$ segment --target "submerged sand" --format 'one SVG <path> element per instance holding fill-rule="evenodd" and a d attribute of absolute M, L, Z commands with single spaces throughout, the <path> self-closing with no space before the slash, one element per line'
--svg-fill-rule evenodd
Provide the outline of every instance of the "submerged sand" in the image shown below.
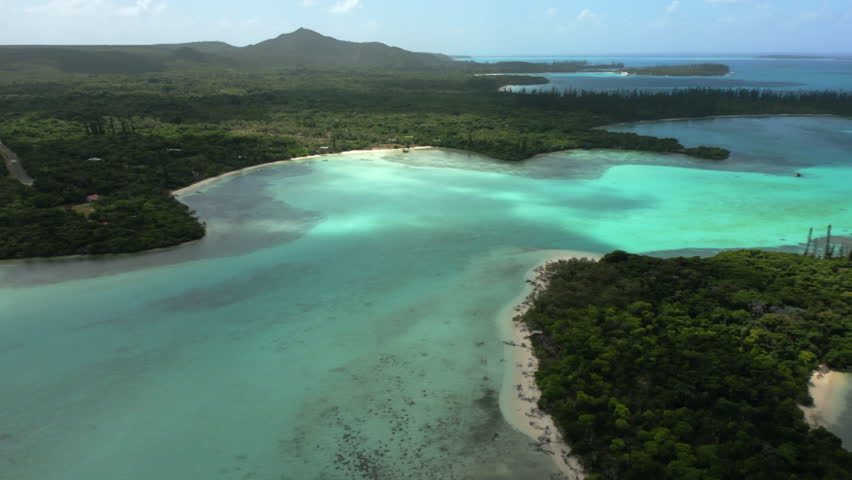
<path fill-rule="evenodd" d="M 830 370 L 827 366 L 824 365 L 814 371 L 809 382 L 809 390 L 814 402 L 812 407 L 800 407 L 805 415 L 805 419 L 812 428 L 823 427 L 828 428 L 837 424 L 840 416 L 846 409 L 846 393 L 849 389 L 849 376 L 843 373 Z"/>
<path fill-rule="evenodd" d="M 552 456 L 556 464 L 567 480 L 581 480 L 586 478 L 586 474 L 550 416 L 538 408 L 538 403 L 541 393 L 535 382 L 535 374 L 538 368 L 538 361 L 533 352 L 530 338 L 531 332 L 519 318 L 527 312 L 536 296 L 548 286 L 542 274 L 546 265 L 553 262 L 577 258 L 600 259 L 600 254 L 577 251 L 551 251 L 544 262 L 527 273 L 523 292 L 516 300 L 502 310 L 498 319 L 506 346 L 504 350 L 507 364 L 501 393 L 500 404 L 503 415 L 510 424 L 533 440 L 532 446 Z"/>

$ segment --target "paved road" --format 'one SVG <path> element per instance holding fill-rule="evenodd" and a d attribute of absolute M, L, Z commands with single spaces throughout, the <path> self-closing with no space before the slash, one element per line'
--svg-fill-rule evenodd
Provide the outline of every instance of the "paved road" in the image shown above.
<path fill-rule="evenodd" d="M 10 149 L 0 142 L 0 156 L 2 156 L 5 162 L 5 164 L 10 176 L 16 179 L 23 184 L 29 186 L 33 185 L 34 181 L 27 173 L 24 169 L 18 156 Z"/>

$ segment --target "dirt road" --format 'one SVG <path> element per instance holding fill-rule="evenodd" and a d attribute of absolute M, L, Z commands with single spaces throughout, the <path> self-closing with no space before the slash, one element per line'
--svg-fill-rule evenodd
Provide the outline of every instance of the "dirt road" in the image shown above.
<path fill-rule="evenodd" d="M 16 154 L 1 142 L 0 143 L 0 156 L 2 156 L 5 162 L 5 164 L 10 176 L 16 179 L 21 183 L 28 186 L 33 186 L 34 180 L 26 173 L 20 160 Z"/>

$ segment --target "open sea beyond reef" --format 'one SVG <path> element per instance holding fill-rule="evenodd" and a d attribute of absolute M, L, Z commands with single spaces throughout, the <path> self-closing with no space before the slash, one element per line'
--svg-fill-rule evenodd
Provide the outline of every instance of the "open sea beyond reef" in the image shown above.
<path fill-rule="evenodd" d="M 760 247 L 799 251 L 809 228 L 835 225 L 835 234 L 848 235 L 852 224 L 849 196 L 852 179 L 852 120 L 826 117 L 778 117 L 666 122 L 621 126 L 618 130 L 681 138 L 687 145 L 718 144 L 735 152 L 727 162 L 703 161 L 676 155 L 597 151 L 551 154 L 520 163 L 506 163 L 463 152 L 436 150 L 334 156 L 290 163 L 228 178 L 182 197 L 209 225 L 209 235 L 202 241 L 165 251 L 107 258 L 0 263 L 0 477 L 4 480 L 299 479 L 404 478 L 543 479 L 556 470 L 549 457 L 530 448 L 528 438 L 509 427 L 500 411 L 499 394 L 506 364 L 496 314 L 521 291 L 524 274 L 555 249 L 705 254 L 724 248 Z M 848 409 L 831 428 L 852 446 L 852 418 Z"/>

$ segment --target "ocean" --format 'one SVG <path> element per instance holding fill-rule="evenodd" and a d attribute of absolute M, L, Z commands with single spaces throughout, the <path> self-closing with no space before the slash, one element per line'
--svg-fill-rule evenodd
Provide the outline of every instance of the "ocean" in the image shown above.
<path fill-rule="evenodd" d="M 708 254 L 726 248 L 757 247 L 800 252 L 809 227 L 835 226 L 835 234 L 849 235 L 852 221 L 848 199 L 852 176 L 852 120 L 826 117 L 719 118 L 715 119 L 623 125 L 618 130 L 681 138 L 686 145 L 713 144 L 730 148 L 734 155 L 722 163 L 671 155 L 615 151 L 583 151 L 545 155 L 517 164 L 444 149 L 331 156 L 276 166 L 228 178 L 180 197 L 208 223 L 209 235 L 201 241 L 173 249 L 136 255 L 0 263 L 0 479 L 26 480 L 193 478 L 238 479 L 465 478 L 480 479 L 545 478 L 556 471 L 550 457 L 531 448 L 530 439 L 513 429 L 501 415 L 499 394 L 506 367 L 497 313 L 519 294 L 525 273 L 556 249 Z M 847 411 L 831 429 L 852 446 L 852 425 Z"/>
<path fill-rule="evenodd" d="M 551 63 L 555 61 L 587 61 L 593 64 L 623 63 L 627 67 L 641 67 L 663 65 L 676 65 L 696 63 L 721 63 L 731 66 L 732 73 L 723 77 L 683 77 L 633 76 L 623 77 L 615 73 L 562 73 L 541 75 L 551 80 L 549 85 L 514 87 L 518 91 L 522 90 L 531 91 L 546 89 L 603 91 L 622 90 L 664 91 L 683 88 L 766 89 L 782 91 L 809 90 L 852 90 L 852 58 L 840 59 L 771 59 L 755 57 L 614 57 L 566 57 L 562 56 L 540 57 L 522 57 L 486 56 L 471 58 L 475 61 L 491 63 L 503 61 L 526 61 L 540 63 Z"/>

